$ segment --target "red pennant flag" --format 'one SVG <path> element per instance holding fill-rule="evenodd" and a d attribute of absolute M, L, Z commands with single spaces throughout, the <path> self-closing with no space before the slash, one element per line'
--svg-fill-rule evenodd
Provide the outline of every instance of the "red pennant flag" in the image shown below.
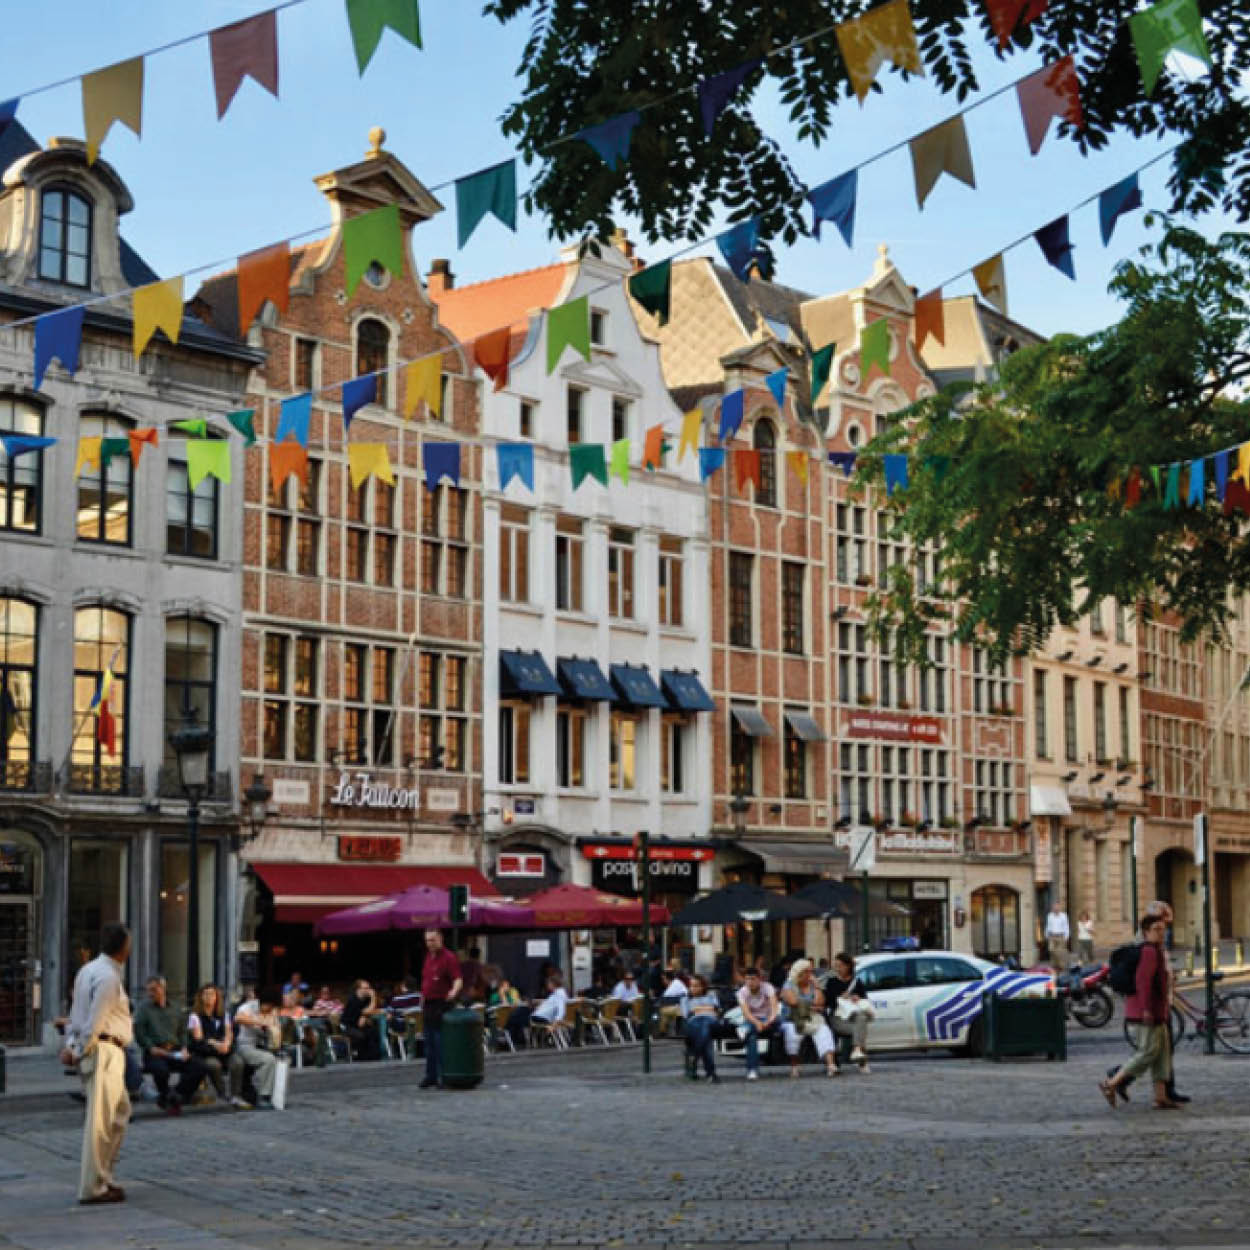
<path fill-rule="evenodd" d="M 132 464 L 138 466 L 144 445 L 158 446 L 158 430 L 154 428 L 145 428 L 129 432 L 128 435 Z"/>
<path fill-rule="evenodd" d="M 274 492 L 278 492 L 289 476 L 296 475 L 302 484 L 307 484 L 308 456 L 306 447 L 294 439 L 289 439 L 283 442 L 271 444 L 269 448 L 269 464 L 271 484 Z"/>
<path fill-rule="evenodd" d="M 116 755 L 116 725 L 115 720 L 110 711 L 108 700 L 104 698 L 99 705 L 97 712 L 96 740 L 110 756 Z"/>
<path fill-rule="evenodd" d="M 1133 508 L 1140 502 L 1142 487 L 1142 481 L 1140 469 L 1135 467 L 1132 471 L 1125 486 L 1124 499 L 1126 508 Z"/>
<path fill-rule="evenodd" d="M 1006 47 L 1017 26 L 1021 24 L 1028 25 L 1046 11 L 1050 0 L 985 0 L 992 29 L 998 38 L 1000 48 Z"/>
<path fill-rule="evenodd" d="M 266 300 L 272 301 L 281 313 L 286 314 L 289 304 L 290 278 L 290 251 L 288 241 L 283 242 L 239 256 L 237 267 L 237 292 L 240 335 L 245 335 Z"/>
<path fill-rule="evenodd" d="M 478 337 L 474 342 L 474 360 L 492 380 L 496 393 L 506 385 L 508 377 L 511 331 L 508 327 Z"/>
<path fill-rule="evenodd" d="M 1244 482 L 1238 479 L 1228 481 L 1223 503 L 1223 515 L 1227 517 L 1240 510 L 1243 514 L 1250 515 L 1250 491 Z"/>
<path fill-rule="evenodd" d="M 646 431 L 642 464 L 643 469 L 661 469 L 664 450 L 664 429 L 662 425 L 656 425 L 651 427 Z"/>
<path fill-rule="evenodd" d="M 735 479 L 738 489 L 744 493 L 747 482 L 753 482 L 757 493 L 761 484 L 761 470 L 760 451 L 753 449 L 735 448 L 732 452 L 735 472 Z"/>
<path fill-rule="evenodd" d="M 1051 118 L 1058 117 L 1079 128 L 1083 120 L 1079 80 L 1072 56 L 1067 56 L 1031 75 L 1017 84 L 1017 92 L 1031 154 L 1036 155 L 1043 144 Z"/>
<path fill-rule="evenodd" d="M 278 93 L 278 60 L 276 10 L 271 10 L 211 31 L 209 37 L 218 119 L 226 112 L 245 76 L 249 76 L 276 97 Z"/>
<path fill-rule="evenodd" d="M 927 337 L 931 335 L 941 344 L 945 344 L 944 313 L 944 304 L 941 288 L 936 288 L 914 302 L 914 336 L 917 350 L 922 350 Z"/>

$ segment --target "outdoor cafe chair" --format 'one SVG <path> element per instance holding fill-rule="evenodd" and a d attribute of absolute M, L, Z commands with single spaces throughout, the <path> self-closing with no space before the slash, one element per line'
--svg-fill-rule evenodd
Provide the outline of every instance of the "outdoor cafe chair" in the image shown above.
<path fill-rule="evenodd" d="M 622 1026 L 623 1018 L 620 1013 L 622 1002 L 618 999 L 607 999 L 599 1004 L 599 1022 L 601 1030 L 605 1031 L 619 1043 L 624 1043 L 626 1039 Z"/>
<path fill-rule="evenodd" d="M 583 1035 L 592 1038 L 597 1037 L 602 1045 L 610 1045 L 608 1031 L 605 1025 L 601 1010 L 600 1005 L 588 999 L 579 999 L 577 1015 L 583 1026 Z"/>
<path fill-rule="evenodd" d="M 515 1045 L 507 1027 L 507 1023 L 514 1006 L 504 1003 L 491 1008 L 488 1014 L 489 1026 L 488 1033 L 496 1048 L 501 1049 L 505 1044 L 510 1051 L 515 1052 Z"/>

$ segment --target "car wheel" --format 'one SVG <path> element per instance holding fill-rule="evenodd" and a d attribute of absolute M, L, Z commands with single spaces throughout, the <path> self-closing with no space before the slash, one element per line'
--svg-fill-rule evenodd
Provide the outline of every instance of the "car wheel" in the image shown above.
<path fill-rule="evenodd" d="M 979 1058 L 983 1055 L 984 1048 L 983 1033 L 983 1020 L 979 1017 L 969 1025 L 966 1041 L 960 1052 L 964 1057 Z"/>

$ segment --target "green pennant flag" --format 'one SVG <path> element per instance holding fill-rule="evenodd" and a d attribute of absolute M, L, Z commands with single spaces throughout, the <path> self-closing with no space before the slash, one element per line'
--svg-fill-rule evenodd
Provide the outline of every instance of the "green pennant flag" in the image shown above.
<path fill-rule="evenodd" d="M 115 455 L 130 455 L 130 442 L 127 437 L 103 438 L 100 445 L 100 465 L 102 473 Z"/>
<path fill-rule="evenodd" d="M 551 373 L 559 362 L 562 352 L 566 346 L 574 348 L 586 360 L 590 360 L 590 326 L 588 297 L 584 296 L 577 299 L 550 309 L 548 313 L 547 340 L 547 372 Z"/>
<path fill-rule="evenodd" d="M 941 484 L 950 471 L 951 463 L 951 457 L 947 455 L 932 455 L 924 458 L 923 465 L 932 471 L 937 482 Z"/>
<path fill-rule="evenodd" d="M 1166 487 L 1166 491 L 1163 503 L 1164 510 L 1180 508 L 1180 462 L 1175 462 L 1169 466 Z"/>
<path fill-rule="evenodd" d="M 250 447 L 257 441 L 254 426 L 254 409 L 238 410 L 226 414 L 226 420 L 246 439 L 245 446 Z"/>
<path fill-rule="evenodd" d="M 207 434 L 207 423 L 204 418 L 174 421 L 171 428 L 198 438 L 204 438 Z"/>
<path fill-rule="evenodd" d="M 639 305 L 658 319 L 660 326 L 667 324 L 670 312 L 671 260 L 665 261 L 638 271 L 628 279 L 628 292 Z"/>
<path fill-rule="evenodd" d="M 391 204 L 344 220 L 341 229 L 347 294 L 350 299 L 363 276 L 374 261 L 399 278 L 403 272 L 403 233 L 397 204 Z"/>
<path fill-rule="evenodd" d="M 187 468 L 190 488 L 193 492 L 207 475 L 225 483 L 229 483 L 231 479 L 230 456 L 230 443 L 223 439 L 196 439 L 188 442 L 186 446 Z"/>
<path fill-rule="evenodd" d="M 623 484 L 628 484 L 630 468 L 630 462 L 629 457 L 631 444 L 630 439 L 626 438 L 613 442 L 610 466 L 611 473 L 620 478 Z"/>
<path fill-rule="evenodd" d="M 1202 16 L 1196 0 L 1160 0 L 1150 8 L 1129 17 L 1129 26 L 1146 94 L 1151 96 L 1169 53 L 1175 51 L 1187 52 L 1210 66 L 1212 61 L 1202 28 Z"/>
<path fill-rule="evenodd" d="M 860 342 L 861 368 L 861 378 L 866 379 L 872 363 L 878 364 L 884 374 L 888 375 L 890 371 L 889 353 L 890 343 L 888 320 L 881 318 L 867 325 L 861 332 Z"/>
<path fill-rule="evenodd" d="M 1160 467 L 1157 465 L 1151 465 L 1149 470 L 1153 480 L 1156 496 L 1161 496 L 1162 493 L 1160 485 Z"/>
<path fill-rule="evenodd" d="M 573 490 L 576 490 L 587 476 L 595 477 L 605 488 L 608 483 L 608 473 L 603 444 L 574 444 L 569 447 L 570 469 Z"/>
<path fill-rule="evenodd" d="M 811 400 L 814 405 L 817 397 L 828 381 L 836 345 L 830 343 L 814 351 L 811 358 Z"/>
<path fill-rule="evenodd" d="M 508 161 L 459 179 L 455 183 L 457 214 L 458 247 L 462 248 L 482 218 L 489 212 L 494 214 L 498 220 L 515 232 L 516 222 L 515 160 Z"/>
<path fill-rule="evenodd" d="M 346 0 L 346 10 L 359 72 L 362 76 L 375 51 L 387 26 L 418 48 L 422 47 L 421 38 L 418 0 Z"/>

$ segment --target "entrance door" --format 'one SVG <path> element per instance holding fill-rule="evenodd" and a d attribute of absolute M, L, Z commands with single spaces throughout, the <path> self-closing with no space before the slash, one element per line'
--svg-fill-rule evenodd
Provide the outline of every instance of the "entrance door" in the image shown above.
<path fill-rule="evenodd" d="M 0 899 L 0 1042 L 12 1045 L 30 1045 L 34 1043 L 34 996 L 36 961 L 36 941 L 33 901 Z"/>

